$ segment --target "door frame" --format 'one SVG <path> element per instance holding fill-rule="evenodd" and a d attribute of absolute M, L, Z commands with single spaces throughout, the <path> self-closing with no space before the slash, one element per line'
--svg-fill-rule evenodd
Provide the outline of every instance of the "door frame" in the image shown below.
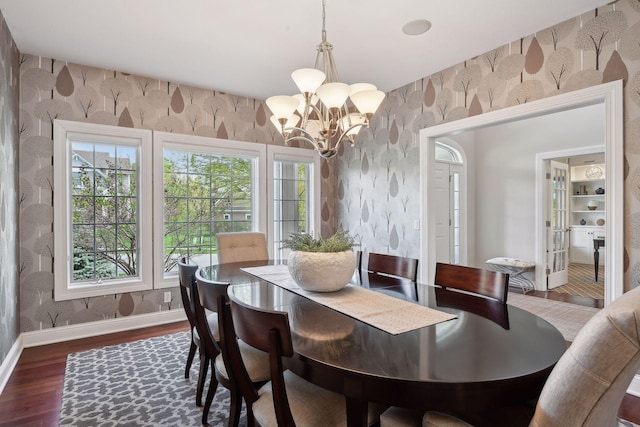
<path fill-rule="evenodd" d="M 552 152 L 536 153 L 535 210 L 535 233 L 536 243 L 535 248 L 536 254 L 535 261 L 537 266 L 543 265 L 547 266 L 547 231 L 546 226 L 548 207 L 547 183 L 546 174 L 547 174 L 546 163 L 549 160 L 599 153 L 606 153 L 606 145 L 597 145 L 556 151 Z M 546 269 L 540 268 L 536 268 L 535 276 L 536 284 L 536 288 L 540 290 L 547 290 Z M 610 278 L 605 273 L 605 304 L 608 304 L 611 300 L 607 301 L 606 297 L 607 291 L 607 280 Z M 609 206 L 605 196 L 605 206 Z M 607 236 L 610 229 L 605 228 Z M 608 217 L 605 224 L 609 221 Z"/>
<path fill-rule="evenodd" d="M 624 212 L 623 175 L 624 165 L 623 132 L 624 124 L 622 80 L 615 81 L 538 100 L 426 128 L 420 131 L 420 217 L 422 226 L 421 230 L 420 263 L 420 281 L 431 284 L 434 282 L 435 268 L 435 242 L 432 237 L 435 226 L 435 219 L 431 209 L 434 202 L 434 192 L 432 187 L 435 140 L 456 133 L 512 121 L 519 120 L 601 103 L 605 104 L 605 146 L 606 180 L 608 188 L 604 198 L 607 207 L 605 228 L 608 240 L 605 253 L 605 263 L 608 267 L 605 271 L 605 306 L 624 293 L 624 271 L 623 267 L 624 253 Z"/>

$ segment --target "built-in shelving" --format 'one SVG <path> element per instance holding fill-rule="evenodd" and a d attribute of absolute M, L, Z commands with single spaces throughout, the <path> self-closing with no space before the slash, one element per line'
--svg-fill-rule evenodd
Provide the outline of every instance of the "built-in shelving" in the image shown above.
<path fill-rule="evenodd" d="M 606 191 L 605 170 L 605 164 L 595 164 L 593 165 L 583 165 L 571 167 L 570 222 L 571 226 L 570 243 L 570 262 L 589 264 L 593 262 L 593 240 L 595 236 L 603 236 L 605 231 L 605 195 Z M 589 209 L 588 205 L 596 206 L 593 210 Z"/>
<path fill-rule="evenodd" d="M 589 226 L 604 226 L 605 212 L 605 194 L 600 192 L 606 191 L 604 172 L 604 165 L 593 165 L 589 166 L 577 166 L 571 168 L 571 216 L 570 221 L 572 227 Z M 589 168 L 596 168 L 601 171 L 601 176 L 594 178 L 588 178 L 588 174 Z M 590 209 L 589 206 L 595 206 L 595 209 Z"/>

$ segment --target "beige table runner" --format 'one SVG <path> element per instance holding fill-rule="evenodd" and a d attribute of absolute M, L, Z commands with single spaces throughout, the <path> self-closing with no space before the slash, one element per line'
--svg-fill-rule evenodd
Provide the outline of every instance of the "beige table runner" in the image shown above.
<path fill-rule="evenodd" d="M 276 285 L 282 287 L 332 309 L 364 322 L 370 325 L 394 335 L 457 318 L 457 316 L 436 310 L 414 303 L 396 298 L 355 285 L 348 285 L 340 291 L 324 293 L 306 291 L 298 286 L 291 276 L 286 265 L 272 265 L 268 266 L 241 268 L 246 272 Z"/>

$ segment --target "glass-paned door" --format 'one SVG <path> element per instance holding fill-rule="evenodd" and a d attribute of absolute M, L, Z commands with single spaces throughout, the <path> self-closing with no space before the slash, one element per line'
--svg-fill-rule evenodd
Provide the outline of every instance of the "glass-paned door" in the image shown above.
<path fill-rule="evenodd" d="M 548 288 L 551 289 L 566 284 L 568 280 L 569 218 L 569 170 L 567 164 L 562 163 L 550 160 L 550 178 L 548 181 L 549 189 L 547 193 L 549 195 L 548 206 L 548 217 L 547 228 L 548 232 L 547 247 L 547 252 Z"/>

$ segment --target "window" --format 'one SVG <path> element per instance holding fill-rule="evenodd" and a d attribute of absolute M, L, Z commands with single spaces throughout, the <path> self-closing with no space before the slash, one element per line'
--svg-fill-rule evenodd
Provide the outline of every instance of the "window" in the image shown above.
<path fill-rule="evenodd" d="M 272 256 L 276 259 L 287 259 L 289 250 L 281 248 L 281 242 L 295 232 L 302 232 L 314 234 L 319 233 L 319 217 L 316 213 L 319 209 L 319 196 L 320 192 L 319 169 L 320 160 L 315 151 L 297 148 L 269 146 L 268 150 L 270 163 L 270 173 L 267 181 L 271 187 L 270 198 L 273 204 L 273 216 L 269 222 L 270 228 L 269 234 Z"/>
<path fill-rule="evenodd" d="M 216 234 L 229 231 L 263 231 L 267 234 L 271 257 L 285 258 L 288 254 L 280 250 L 280 242 L 294 231 L 319 233 L 319 156 L 312 150 L 267 145 L 77 122 L 55 121 L 54 181 L 55 249 L 55 300 L 72 299 L 177 286 L 177 262 L 183 255 L 203 266 L 217 263 Z"/>
<path fill-rule="evenodd" d="M 55 137 L 54 170 L 55 260 L 55 300 L 61 300 L 87 297 L 119 292 L 152 289 L 151 271 L 152 263 L 151 254 L 143 255 L 141 247 L 150 247 L 152 240 L 151 223 L 141 220 L 151 216 L 151 163 L 152 135 L 150 131 L 56 120 L 54 127 Z"/>
<path fill-rule="evenodd" d="M 154 164 L 163 166 L 156 169 L 154 185 L 163 187 L 155 190 L 156 196 L 154 213 L 156 262 L 154 268 L 156 288 L 177 286 L 177 260 L 185 255 L 200 266 L 217 264 L 216 234 L 220 232 L 237 231 L 248 231 L 264 229 L 259 222 L 254 222 L 252 218 L 266 218 L 265 209 L 260 202 L 260 195 L 266 192 L 259 187 L 266 181 L 259 178 L 265 157 L 263 145 L 177 134 L 154 132 Z"/>
<path fill-rule="evenodd" d="M 461 164 L 464 163 L 463 158 L 459 151 L 451 146 L 448 142 L 436 141 L 435 144 L 435 160 L 438 161 L 450 163 L 457 163 Z"/>

